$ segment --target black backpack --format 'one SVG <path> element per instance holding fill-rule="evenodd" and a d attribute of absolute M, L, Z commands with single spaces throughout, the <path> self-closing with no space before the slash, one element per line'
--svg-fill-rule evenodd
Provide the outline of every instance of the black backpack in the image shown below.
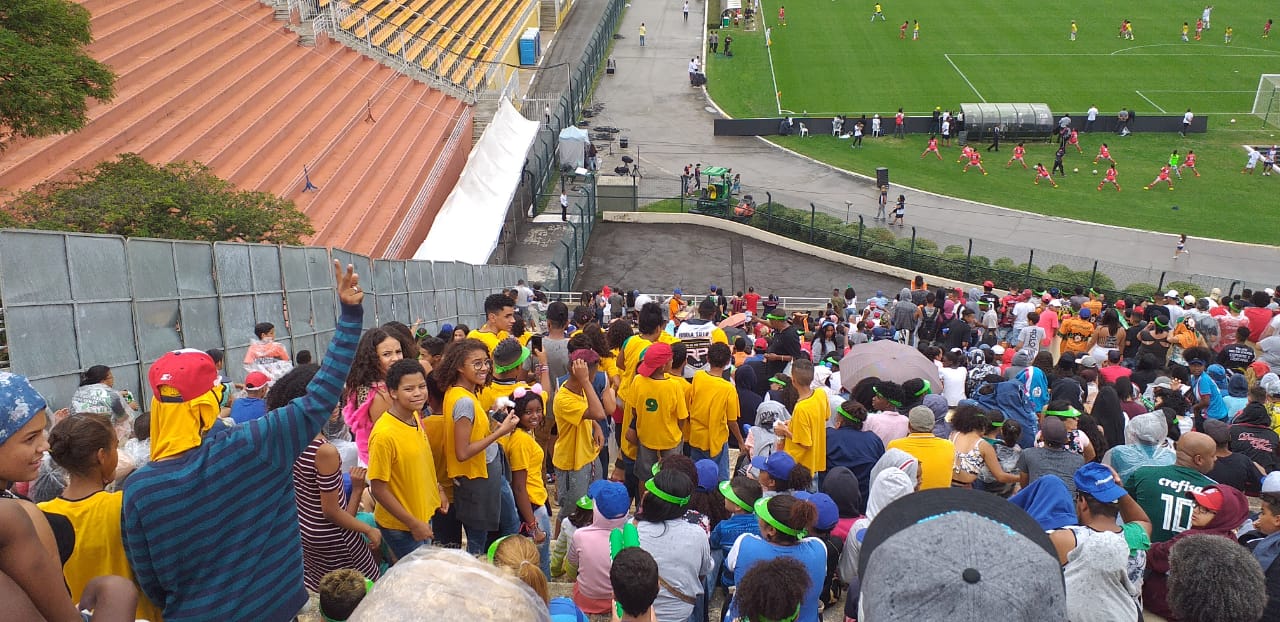
<path fill-rule="evenodd" d="M 933 306 L 926 306 L 921 309 L 921 324 L 918 330 L 918 337 L 921 342 L 933 341 L 937 338 L 938 326 L 938 319 L 940 312 L 938 308 Z"/>

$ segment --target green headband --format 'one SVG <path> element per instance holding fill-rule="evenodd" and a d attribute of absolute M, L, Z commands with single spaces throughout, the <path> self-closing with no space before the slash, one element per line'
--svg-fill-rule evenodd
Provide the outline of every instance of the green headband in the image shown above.
<path fill-rule="evenodd" d="M 785 315 L 779 315 L 774 313 L 766 312 L 764 316 L 766 320 L 775 320 L 784 321 L 787 319 Z"/>
<path fill-rule="evenodd" d="M 802 539 L 807 535 L 805 530 L 793 528 L 785 525 L 770 514 L 768 507 L 769 498 L 763 497 L 754 504 L 755 514 L 777 530 L 782 533 L 798 539 Z"/>
<path fill-rule="evenodd" d="M 328 616 L 321 610 L 319 612 L 324 622 L 342 622 L 331 618 Z M 374 583 L 373 581 L 366 578 L 365 580 L 366 594 L 373 589 Z"/>
<path fill-rule="evenodd" d="M 840 415 L 849 420 L 856 423 L 861 423 L 862 419 L 858 418 L 844 410 L 842 406 L 837 406 L 837 411 Z"/>
<path fill-rule="evenodd" d="M 494 369 L 494 373 L 504 373 L 517 368 L 527 360 L 531 352 L 528 347 L 523 347 L 520 356 L 513 362 L 507 365 L 502 365 L 500 366 L 495 364 Z"/>
<path fill-rule="evenodd" d="M 753 509 L 751 505 L 747 503 L 739 497 L 733 489 L 729 481 L 721 481 L 718 486 L 719 491 L 723 496 L 748 513 L 752 513 Z"/>
<path fill-rule="evenodd" d="M 994 428 L 1000 428 L 1004 426 L 1004 421 L 990 421 L 990 426 Z"/>
<path fill-rule="evenodd" d="M 767 383 L 775 384 L 783 386 L 787 386 L 788 382 L 782 379 L 775 376 L 769 379 Z"/>
<path fill-rule="evenodd" d="M 665 501 L 678 506 L 684 506 L 688 504 L 690 500 L 690 496 L 682 497 L 677 497 L 662 490 L 656 485 L 655 480 L 651 478 L 645 482 L 645 488 L 652 494 Z"/>
<path fill-rule="evenodd" d="M 795 611 L 790 616 L 776 620 L 771 620 L 762 617 L 755 620 L 747 620 L 747 622 L 794 622 L 798 617 L 802 606 L 798 604 Z"/>
<path fill-rule="evenodd" d="M 488 547 L 487 556 L 489 563 L 494 563 L 497 550 L 503 541 L 515 534 L 511 534 L 497 539 Z"/>
<path fill-rule="evenodd" d="M 931 383 L 926 379 L 922 379 L 923 387 L 913 395 L 919 397 L 931 392 Z"/>
<path fill-rule="evenodd" d="M 1232 299 L 1228 304 L 1229 308 L 1237 311 L 1241 309 L 1240 305 L 1238 300 Z"/>
<path fill-rule="evenodd" d="M 655 462 L 651 468 L 651 475 L 656 476 L 661 470 L 660 462 Z"/>
<path fill-rule="evenodd" d="M 1152 322 L 1157 326 L 1161 328 L 1168 328 L 1168 324 L 1162 321 L 1161 316 L 1157 315 L 1153 317 Z"/>
<path fill-rule="evenodd" d="M 584 495 L 576 501 L 576 507 L 586 510 L 590 510 L 594 508 L 594 504 L 593 500 L 588 495 Z"/>
<path fill-rule="evenodd" d="M 1052 416 L 1062 418 L 1077 418 L 1081 416 L 1081 413 L 1073 407 L 1068 407 L 1068 410 L 1052 411 L 1046 411 L 1043 413 L 1047 416 Z"/>
<path fill-rule="evenodd" d="M 889 398 L 884 395 L 877 387 L 873 387 L 873 392 L 878 396 L 886 400 L 892 405 L 896 407 L 901 407 L 901 402 Z"/>

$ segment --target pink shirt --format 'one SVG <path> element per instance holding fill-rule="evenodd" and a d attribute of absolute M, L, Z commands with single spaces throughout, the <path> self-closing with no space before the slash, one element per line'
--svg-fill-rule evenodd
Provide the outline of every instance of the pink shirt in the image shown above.
<path fill-rule="evenodd" d="M 868 415 L 863 429 L 874 433 L 881 438 L 882 442 L 887 446 L 893 440 L 906 437 L 909 433 L 907 417 L 896 412 L 875 412 Z"/>
<path fill-rule="evenodd" d="M 591 611 L 598 608 L 594 603 L 598 601 L 612 602 L 613 596 L 609 573 L 611 566 L 611 551 L 609 538 L 612 530 L 623 525 L 627 519 L 625 515 L 615 519 L 606 519 L 598 510 L 593 510 L 593 523 L 574 532 L 566 557 L 568 563 L 579 568 L 574 590 L 575 603 L 586 613 L 592 614 L 609 613 L 607 603 L 602 611 Z"/>
<path fill-rule="evenodd" d="M 1045 330 L 1045 337 L 1042 341 L 1041 348 L 1049 347 L 1059 327 L 1059 319 L 1055 309 L 1047 306 L 1041 313 L 1039 320 L 1036 324 Z"/>

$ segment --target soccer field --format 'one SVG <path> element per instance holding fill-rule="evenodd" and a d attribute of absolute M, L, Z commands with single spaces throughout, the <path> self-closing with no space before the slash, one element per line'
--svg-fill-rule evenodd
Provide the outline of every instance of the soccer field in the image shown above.
<path fill-rule="evenodd" d="M 881 114 L 886 134 L 892 131 L 892 114 L 901 106 L 908 114 L 927 115 L 935 106 L 956 111 L 962 102 L 1046 102 L 1055 113 L 1080 113 L 1097 104 L 1101 116 L 1112 118 L 1122 106 L 1137 111 L 1139 117 L 1157 114 L 1181 115 L 1187 108 L 1208 119 L 1208 134 L 1142 133 L 1123 138 L 1110 134 L 1081 134 L 1084 155 L 1070 149 L 1065 163 L 1070 173 L 1056 190 L 1034 187 L 1025 170 L 1003 168 L 1013 146 L 1007 141 L 999 154 L 983 152 L 989 176 L 960 174 L 957 142 L 941 151 L 945 162 L 919 158 L 927 137 L 867 139 L 862 149 L 849 149 L 850 141 L 824 136 L 770 138 L 776 143 L 839 167 L 872 176 L 881 165 L 890 169 L 894 183 L 1011 208 L 1093 222 L 1263 244 L 1276 244 L 1275 231 L 1280 230 L 1277 177 L 1241 176 L 1246 157 L 1245 145 L 1268 145 L 1280 141 L 1280 131 L 1250 113 L 1261 73 L 1280 73 L 1280 30 L 1271 39 L 1260 38 L 1266 18 L 1260 3 L 1234 3 L 1216 8 L 1201 41 L 1194 41 L 1194 26 L 1204 2 L 1135 3 L 1123 13 L 1116 3 L 1093 0 L 1047 5 L 1002 0 L 964 5 L 928 0 L 883 1 L 886 21 L 869 22 L 873 1 L 818 0 L 786 5 L 787 26 L 777 25 L 778 0 L 762 0 L 762 11 L 773 45 L 765 46 L 764 29 L 720 31 L 733 36 L 734 57 L 708 56 L 709 95 L 732 117 L 774 117 L 781 113 L 814 116 Z M 1176 190 L 1143 191 L 1173 150 L 1196 150 L 1201 178 L 1176 180 Z M 1100 142 L 1108 142 L 1119 163 L 1123 193 L 1097 191 L 1092 161 Z M 1053 145 L 1028 143 L 1028 162 L 1052 164 Z M 921 40 L 898 39 L 902 21 L 919 19 Z M 1116 36 L 1125 18 L 1134 22 L 1134 42 Z M 1181 22 L 1190 21 L 1192 42 L 1180 42 Z M 815 196 L 815 201 L 842 205 L 843 197 Z M 1072 18 L 1080 26 L 1077 42 L 1068 40 Z M 1235 29 L 1231 45 L 1222 43 L 1227 24 Z"/>
<path fill-rule="evenodd" d="M 1267 15 L 1261 3 L 1225 3 L 1213 10 L 1211 27 L 1195 42 L 1193 29 L 1205 2 L 1181 0 L 1134 3 L 1122 8 L 1118 3 L 1100 0 L 1034 4 L 1007 0 L 960 4 L 935 0 L 885 0 L 885 20 L 870 21 L 873 1 L 823 0 L 789 3 L 784 0 L 761 0 L 762 25 L 754 32 L 733 31 L 735 58 L 711 57 L 709 67 L 711 95 L 734 116 L 760 116 L 787 113 L 819 115 L 889 113 L 901 107 L 909 114 L 926 114 L 937 106 L 955 111 L 962 102 L 1044 102 L 1055 112 L 1082 112 L 1094 104 L 1107 116 L 1124 107 L 1146 114 L 1180 114 L 1190 106 L 1197 114 L 1247 116 L 1252 106 L 1261 73 L 1280 73 L 1280 37 L 1260 38 Z M 904 20 L 920 21 L 920 39 L 913 42 L 911 26 L 900 40 L 899 29 Z M 1134 40 L 1121 39 L 1117 34 L 1124 18 L 1133 22 Z M 1191 42 L 1179 41 L 1182 22 L 1191 23 Z M 1080 28 L 1077 41 L 1069 41 L 1070 22 L 1074 19 Z M 1234 27 L 1233 42 L 1226 45 L 1222 36 L 1227 26 Z M 778 7 L 786 4 L 786 26 L 778 23 Z M 764 46 L 764 27 L 770 30 L 771 46 Z"/>

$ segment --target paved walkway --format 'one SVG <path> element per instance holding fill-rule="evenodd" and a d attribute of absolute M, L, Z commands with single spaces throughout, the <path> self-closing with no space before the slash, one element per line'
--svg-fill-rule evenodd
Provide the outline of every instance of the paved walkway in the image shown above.
<path fill-rule="evenodd" d="M 613 54 L 618 66 L 616 75 L 603 77 L 594 99 L 605 104 L 592 125 L 620 127 L 631 144 L 625 151 L 615 145 L 600 169 L 610 172 L 622 154 L 638 155 L 645 176 L 640 189 L 644 196 L 667 197 L 678 194 L 680 169 L 688 162 L 730 166 L 744 178 L 744 191 L 763 199 L 763 189 L 770 190 L 775 200 L 797 208 L 811 202 L 843 219 L 846 199 L 865 215 L 874 214 L 876 192 L 872 180 L 840 171 L 783 150 L 755 137 L 713 137 L 712 120 L 718 115 L 702 89 L 690 87 L 687 77 L 688 60 L 703 53 L 703 0 L 692 0 L 690 21 L 684 22 L 678 1 L 632 3 L 624 16 Z M 1036 248 L 1124 265 L 1240 279 L 1252 286 L 1273 286 L 1280 281 L 1280 248 L 1192 238 L 1188 246 L 1193 253 L 1175 261 L 1171 260 L 1175 239 L 1172 235 L 1074 221 L 1016 211 L 907 189 L 911 217 L 919 222 L 946 223 L 955 234 L 1025 246 L 1033 240 Z M 642 21 L 647 27 L 646 47 L 639 46 L 638 29 Z"/>

